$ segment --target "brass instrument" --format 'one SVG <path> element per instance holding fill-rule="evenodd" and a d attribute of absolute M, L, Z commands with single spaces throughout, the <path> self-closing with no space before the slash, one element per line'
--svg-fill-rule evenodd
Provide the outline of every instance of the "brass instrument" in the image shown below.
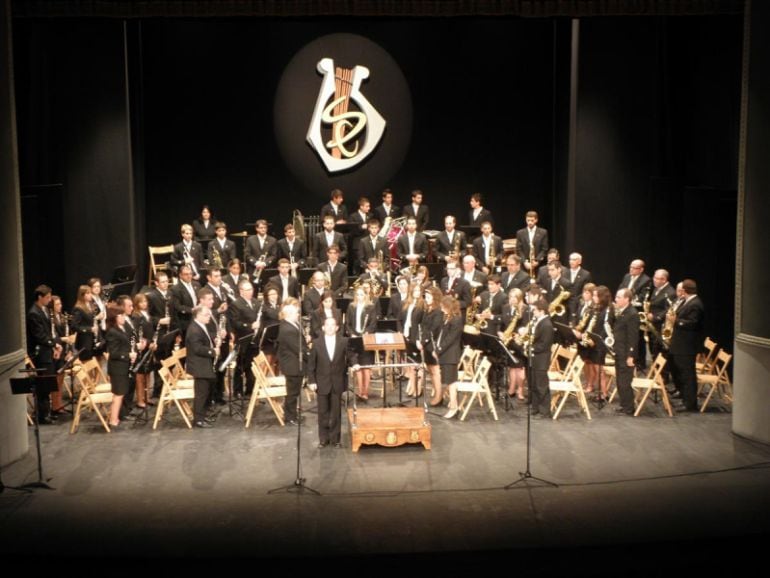
<path fill-rule="evenodd" d="M 481 318 L 474 321 L 474 325 L 480 330 L 486 329 L 488 326 L 488 320 Z M 483 315 L 487 313 L 491 313 L 491 304 L 490 305 L 482 311 L 479 315 Z M 490 304 L 491 300 L 490 298 Z"/>
<path fill-rule="evenodd" d="M 477 287 L 471 287 L 471 298 L 470 303 L 466 311 L 466 317 L 464 329 L 464 333 L 475 334 L 479 334 L 480 330 L 475 323 L 475 317 L 477 313 L 479 305 L 475 302 L 475 298 Z"/>
<path fill-rule="evenodd" d="M 526 355 L 528 355 L 528 352 L 534 338 L 534 332 L 533 330 L 536 320 L 533 316 L 527 325 L 525 332 L 522 334 L 518 333 L 514 333 L 514 342 L 518 345 L 523 348 Z"/>
<path fill-rule="evenodd" d="M 676 311 L 678 300 L 677 301 L 671 302 L 666 314 L 664 325 L 661 331 L 661 338 L 665 346 L 668 347 L 672 337 L 675 325 L 676 317 Z"/>
<path fill-rule="evenodd" d="M 595 343 L 590 335 L 594 330 L 596 323 L 597 319 L 597 315 L 593 312 L 592 308 L 589 308 L 588 311 L 591 315 L 590 320 L 585 328 L 582 332 L 582 335 L 580 343 L 583 347 L 587 348 L 594 347 Z"/>
<path fill-rule="evenodd" d="M 235 301 L 236 299 L 235 293 L 232 287 L 227 283 L 222 282 L 220 286 L 221 287 L 223 288 L 226 294 L 226 298 L 232 301 Z"/>
<path fill-rule="evenodd" d="M 535 275 L 535 268 L 534 263 L 535 259 L 534 242 L 534 238 L 530 244 L 529 257 L 529 261 L 530 265 L 529 272 L 531 282 L 534 283 L 536 278 Z"/>
<path fill-rule="evenodd" d="M 223 269 L 224 267 L 220 251 L 216 247 L 212 247 L 212 251 L 213 263 L 214 267 L 219 269 Z M 213 245 L 217 241 L 212 241 Z"/>
<path fill-rule="evenodd" d="M 391 297 L 392 289 L 391 276 L 391 272 L 389 269 L 386 273 L 386 289 L 385 294 L 387 297 Z"/>
<path fill-rule="evenodd" d="M 259 284 L 262 273 L 264 271 L 265 267 L 256 270 L 254 273 L 253 281 L 255 285 Z M 263 252 L 261 256 L 257 259 L 257 262 L 263 261 L 263 263 L 266 258 L 267 254 L 267 252 Z"/>
<path fill-rule="evenodd" d="M 496 263 L 496 253 L 495 249 L 494 236 L 490 234 L 490 246 L 488 254 L 487 265 L 491 273 L 492 273 Z"/>
<path fill-rule="evenodd" d="M 225 330 L 226 330 L 226 321 L 227 319 L 225 313 L 220 313 L 217 328 L 217 332 L 215 348 L 215 353 L 213 361 L 213 368 L 216 373 L 217 369 L 217 363 L 220 357 L 221 353 L 222 337 L 218 334 Z"/>
<path fill-rule="evenodd" d="M 613 347 L 615 342 L 614 334 L 611 326 L 609 322 L 609 316 L 610 306 L 605 313 L 604 328 L 606 335 L 604 340 L 604 344 L 612 355 L 614 355 Z"/>
<path fill-rule="evenodd" d="M 455 260 L 459 260 L 460 256 L 461 232 L 455 231 L 453 242 L 453 248 L 448 255 Z"/>
<path fill-rule="evenodd" d="M 514 313 L 511 321 L 503 332 L 502 341 L 507 347 L 514 338 L 516 334 L 516 327 L 520 318 L 520 311 L 519 307 L 514 308 Z"/>
<path fill-rule="evenodd" d="M 183 254 L 185 262 L 190 265 L 192 272 L 194 277 L 197 277 L 199 274 L 196 266 L 187 247 L 183 245 L 184 249 L 183 250 Z"/>
<path fill-rule="evenodd" d="M 560 294 L 549 304 L 548 312 L 551 317 L 564 315 L 566 311 L 564 303 L 571 296 L 570 292 L 562 290 Z"/>

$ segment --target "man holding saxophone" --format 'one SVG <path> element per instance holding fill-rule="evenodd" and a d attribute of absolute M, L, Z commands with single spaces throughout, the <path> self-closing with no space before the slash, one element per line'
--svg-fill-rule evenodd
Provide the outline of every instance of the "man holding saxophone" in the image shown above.
<path fill-rule="evenodd" d="M 633 391 L 631 385 L 634 373 L 636 349 L 638 343 L 639 327 L 639 315 L 635 308 L 629 305 L 634 294 L 629 288 L 621 288 L 616 292 L 615 303 L 615 322 L 613 330 L 615 358 L 616 362 L 616 378 L 621 407 L 615 411 L 632 417 L 635 409 Z"/>

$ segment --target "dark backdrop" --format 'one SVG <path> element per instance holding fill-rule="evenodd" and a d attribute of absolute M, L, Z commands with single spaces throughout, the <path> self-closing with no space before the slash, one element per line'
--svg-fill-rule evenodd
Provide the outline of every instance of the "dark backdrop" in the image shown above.
<path fill-rule="evenodd" d="M 272 113 L 275 88 L 285 65 L 306 42 L 335 31 L 365 35 L 388 51 L 402 68 L 413 97 L 413 139 L 403 165 L 390 184 L 400 205 L 408 202 L 412 188 L 424 189 L 433 228 L 440 228 L 442 215 L 452 212 L 465 222 L 470 192 L 483 192 L 503 237 L 513 236 L 528 208 L 537 209 L 561 252 L 580 250 L 597 280 L 615 288 L 632 257 L 644 257 L 650 270 L 664 265 L 676 280 L 687 274 L 700 282 L 709 312 L 709 332 L 724 343 L 732 338 L 735 194 L 740 85 L 741 16 L 711 17 L 590 18 L 581 20 L 575 187 L 566 185 L 569 88 L 569 21 L 465 18 L 450 19 L 206 20 L 157 19 L 128 21 L 17 20 L 15 34 L 22 186 L 62 183 L 69 226 L 76 231 L 67 239 L 68 291 L 90 271 L 104 276 L 135 253 L 143 265 L 147 245 L 177 241 L 179 224 L 193 219 L 205 202 L 235 231 L 257 218 L 267 218 L 280 230 L 295 208 L 314 215 L 326 198 L 307 191 L 286 169 L 273 141 Z M 565 208 L 570 197 L 577 210 L 574 238 L 565 237 Z M 379 199 L 379 191 L 346 191 L 349 206 L 360 193 Z M 137 210 L 137 228 L 129 227 L 131 210 Z"/>

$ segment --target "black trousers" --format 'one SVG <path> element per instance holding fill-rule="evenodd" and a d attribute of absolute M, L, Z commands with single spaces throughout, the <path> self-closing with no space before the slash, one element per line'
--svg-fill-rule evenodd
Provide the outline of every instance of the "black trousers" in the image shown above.
<path fill-rule="evenodd" d="M 48 417 L 50 413 L 50 393 L 38 395 L 37 396 L 38 421 Z M 41 369 L 46 371 L 40 372 L 41 375 L 51 375 L 55 374 L 55 364 L 53 361 L 49 362 L 40 362 L 37 358 L 33 358 L 33 362 L 37 369 Z"/>
<path fill-rule="evenodd" d="M 692 410 L 697 409 L 697 380 L 695 368 L 696 355 L 669 355 L 669 360 L 673 382 L 681 394 L 684 405 L 687 409 Z"/>
<path fill-rule="evenodd" d="M 550 403 L 549 380 L 547 370 L 539 370 L 533 369 L 532 374 L 534 383 L 531 389 L 532 411 L 543 415 L 550 416 Z"/>
<path fill-rule="evenodd" d="M 339 443 L 341 438 L 341 393 L 332 390 L 327 394 L 323 394 L 317 393 L 318 421 L 319 441 L 323 443 Z"/>
<path fill-rule="evenodd" d="M 616 381 L 621 407 L 625 411 L 634 411 L 634 398 L 632 386 L 631 387 L 634 371 L 634 367 L 628 367 L 623 359 L 618 358 L 619 363 L 616 364 Z"/>
<path fill-rule="evenodd" d="M 244 380 L 243 376 L 245 375 L 245 394 L 250 395 L 254 387 L 255 378 L 251 368 L 251 363 L 255 356 L 260 352 L 256 345 L 249 346 L 246 343 L 246 346 L 242 345 L 238 355 L 238 362 L 233 387 L 233 392 L 243 394 L 244 392 Z"/>
<path fill-rule="evenodd" d="M 286 376 L 286 389 L 287 393 L 284 404 L 284 414 L 286 422 L 287 421 L 297 420 L 297 403 L 303 379 L 303 376 Z"/>
<path fill-rule="evenodd" d="M 216 384 L 216 378 L 203 378 L 195 377 L 194 382 L 194 422 L 203 421 L 206 416 L 207 403 L 210 391 L 210 389 Z"/>

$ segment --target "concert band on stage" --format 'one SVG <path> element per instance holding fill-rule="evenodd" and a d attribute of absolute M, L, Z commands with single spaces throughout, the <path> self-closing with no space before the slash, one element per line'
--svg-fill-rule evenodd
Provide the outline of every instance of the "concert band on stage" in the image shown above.
<path fill-rule="evenodd" d="M 406 396 L 418 396 L 429 386 L 431 406 L 447 404 L 447 419 L 457 413 L 457 372 L 463 346 L 476 343 L 471 336 L 484 334 L 511 354 L 495 357 L 491 379 L 510 402 L 524 402 L 529 391 L 534 414 L 550 415 L 547 373 L 553 344 L 575 348 L 584 362 L 583 387 L 602 404 L 608 400 L 608 378 L 603 366 L 614 361 L 621 414 L 633 414 L 632 377 L 646 365 L 647 354 L 666 354 L 671 377 L 687 412 L 697 409 L 695 359 L 703 342 L 703 308 L 694 280 L 684 280 L 678 292 L 670 285 L 668 271 L 659 268 L 650 280 L 641 259 L 633 260 L 617 288 L 613 304 L 609 287 L 595 283 L 580 254 L 573 252 L 564 266 L 535 210 L 525 213 L 525 225 L 515 233 L 515 248 L 494 233 L 493 218 L 479 193 L 471 194 L 466 233 L 459 229 L 455 215 L 445 215 L 441 231 L 429 231 L 430 214 L 421 190 L 412 191 L 410 204 L 397 207 L 388 188 L 373 211 L 368 197 L 359 197 L 356 210 L 348 214 L 342 191 L 335 189 L 319 214 L 320 231 L 309 239 L 299 238 L 296 222 L 285 225 L 280 240 L 269 235 L 267 220 L 255 220 L 255 234 L 244 237 L 242 261 L 236 243 L 227 238 L 227 226 L 205 205 L 193 225 L 183 224 L 166 269 L 157 272 L 150 287 L 135 296 L 105 296 L 99 278 L 80 286 L 70 316 L 62 312 L 62 301 L 44 284 L 36 288 L 27 317 L 27 339 L 30 362 L 54 373 L 73 348 L 83 361 L 95 356 L 108 372 L 115 397 L 109 421 L 115 427 L 153 405 L 161 390 L 159 364 L 181 346 L 186 347 L 186 369 L 195 379 L 194 426 L 205 428 L 214 425 L 217 406 L 248 398 L 255 387 L 251 361 L 262 351 L 275 372 L 286 376 L 285 416 L 288 423 L 299 421 L 296 404 L 305 375 L 323 401 L 323 420 L 319 419 L 319 445 L 339 444 L 340 395 L 347 387 L 348 368 L 355 365 L 355 393 L 361 403 L 368 402 L 374 353 L 362 347 L 363 336 L 395 329 L 405 337 L 406 349 L 402 357 Z M 48 423 L 64 410 L 60 393 L 40 402 L 40 423 Z M 213 363 L 232 353 L 233 362 L 226 367 Z M 342 223 L 353 224 L 342 233 L 335 229 Z"/>

